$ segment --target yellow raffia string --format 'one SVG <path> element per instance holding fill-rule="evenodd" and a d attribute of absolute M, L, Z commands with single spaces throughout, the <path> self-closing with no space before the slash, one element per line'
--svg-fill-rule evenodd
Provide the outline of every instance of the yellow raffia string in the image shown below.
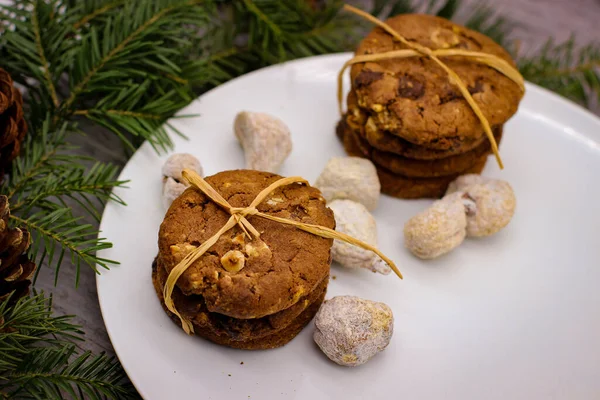
<path fill-rule="evenodd" d="M 260 192 L 248 207 L 233 207 L 211 186 L 194 171 L 186 169 L 182 173 L 183 178 L 189 182 L 191 186 L 201 191 L 213 201 L 228 211 L 231 216 L 223 227 L 200 246 L 189 253 L 172 269 L 168 276 L 163 289 L 164 302 L 168 309 L 180 319 L 182 327 L 188 335 L 194 332 L 193 325 L 179 314 L 172 300 L 172 292 L 177 281 L 186 270 L 218 241 L 220 237 L 230 229 L 237 225 L 247 234 L 251 233 L 256 239 L 261 235 L 245 217 L 249 216 L 256 216 L 280 223 L 294 226 L 302 230 L 321 237 L 340 240 L 373 252 L 386 262 L 401 280 L 402 275 L 392 260 L 387 257 L 376 248 L 353 237 L 319 225 L 307 224 L 274 216 L 260 212 L 256 208 L 271 193 L 277 188 L 295 183 L 302 184 L 308 184 L 305 180 L 299 177 L 291 177 L 279 179 Z"/>
<path fill-rule="evenodd" d="M 371 61 L 377 61 L 396 58 L 404 58 L 425 55 L 434 61 L 448 74 L 451 83 L 457 86 L 463 96 L 480 121 L 489 140 L 499 167 L 503 170 L 503 164 L 499 153 L 497 144 L 488 121 L 462 81 L 459 76 L 437 57 L 456 56 L 471 57 L 473 61 L 487 65 L 497 70 L 512 80 L 524 91 L 524 80 L 520 73 L 511 65 L 497 56 L 487 53 L 445 49 L 433 50 L 414 42 L 410 42 L 391 28 L 388 24 L 361 10 L 349 5 L 345 5 L 344 9 L 360 16 L 379 26 L 403 44 L 412 49 L 392 51 L 378 54 L 357 56 L 345 63 L 338 76 L 338 103 L 340 114 L 343 114 L 343 74 L 348 67 L 356 63 Z"/>

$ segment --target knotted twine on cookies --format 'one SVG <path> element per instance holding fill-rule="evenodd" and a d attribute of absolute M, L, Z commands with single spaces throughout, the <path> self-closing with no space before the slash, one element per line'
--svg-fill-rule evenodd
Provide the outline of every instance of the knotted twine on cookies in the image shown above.
<path fill-rule="evenodd" d="M 373 252 L 389 265 L 398 277 L 402 279 L 402 275 L 394 263 L 376 248 L 353 237 L 326 227 L 296 221 L 278 217 L 261 212 L 256 208 L 271 193 L 276 189 L 283 186 L 294 184 L 309 184 L 306 180 L 299 177 L 282 178 L 274 182 L 259 193 L 248 207 L 233 207 L 211 186 L 193 170 L 184 169 L 181 176 L 189 183 L 192 188 L 199 190 L 228 212 L 231 216 L 223 227 L 201 245 L 186 255 L 170 272 L 163 288 L 164 301 L 167 308 L 180 319 L 182 327 L 187 334 L 191 334 L 195 331 L 190 321 L 184 319 L 177 310 L 172 299 L 172 294 L 175 285 L 180 276 L 197 260 L 217 242 L 220 237 L 232 228 L 237 225 L 241 228 L 245 235 L 249 237 L 259 238 L 260 234 L 245 217 L 254 216 L 263 218 L 273 221 L 294 226 L 302 230 L 324 238 L 340 240 Z"/>
<path fill-rule="evenodd" d="M 456 56 L 467 57 L 478 63 L 484 64 L 498 71 L 516 83 L 523 92 L 525 92 L 524 79 L 517 69 L 504 60 L 494 55 L 481 52 L 452 49 L 443 49 L 433 50 L 414 42 L 410 42 L 387 24 L 373 16 L 361 10 L 349 5 L 345 5 L 344 9 L 360 16 L 381 27 L 395 39 L 410 48 L 374 54 L 355 56 L 344 64 L 338 75 L 338 105 L 341 116 L 343 113 L 343 75 L 346 69 L 354 64 L 367 62 L 380 61 L 398 58 L 403 58 L 427 56 L 439 65 L 448 75 L 450 83 L 457 86 L 463 96 L 480 121 L 489 140 L 499 167 L 503 170 L 503 164 L 498 151 L 498 147 L 487 118 L 483 114 L 479 106 L 475 101 L 464 83 L 457 74 L 444 63 L 439 57 L 445 57 Z"/>

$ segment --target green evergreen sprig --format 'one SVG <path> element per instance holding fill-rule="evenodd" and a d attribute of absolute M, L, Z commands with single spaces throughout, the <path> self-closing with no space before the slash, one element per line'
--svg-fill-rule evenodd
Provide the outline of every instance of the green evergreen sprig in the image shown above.
<path fill-rule="evenodd" d="M 69 144 L 72 135 L 81 133 L 75 121 L 83 119 L 92 124 L 102 126 L 116 134 L 130 153 L 146 140 L 160 152 L 172 146 L 164 123 L 202 92 L 242 74 L 267 65 L 306 56 L 352 50 L 372 25 L 340 11 L 342 0 L 326 1 L 316 7 L 305 0 L 16 0 L 12 6 L 0 8 L 0 64 L 26 90 L 27 119 L 30 129 L 21 157 L 16 160 L 0 191 L 10 197 L 13 224 L 26 227 L 33 235 L 31 254 L 39 264 L 48 264 L 54 269 L 56 284 L 63 261 L 71 258 L 79 276 L 81 266 L 108 268 L 115 261 L 98 258 L 95 251 L 112 246 L 101 238 L 95 226 L 106 201 L 123 202 L 111 189 L 127 185 L 116 178 L 119 167 L 73 154 L 78 150 Z M 129 398 L 136 394 L 116 360 L 79 351 L 76 343 L 82 339 L 80 328 L 70 322 L 70 317 L 53 317 L 49 299 L 38 294 L 9 308 L 6 303 L 0 304 L 0 398 Z M 498 15 L 488 3 L 466 12 L 461 0 L 375 0 L 368 11 L 382 19 L 400 13 L 425 12 L 451 19 L 486 34 L 517 55 L 523 77 L 586 105 L 600 99 L 600 44 L 592 44 L 577 49 L 573 40 L 557 44 L 551 41 L 536 54 L 518 54 L 511 35 L 512 22 Z"/>
<path fill-rule="evenodd" d="M 538 53 L 530 56 L 526 55 L 519 58 L 519 68 L 527 80 L 549 89 L 561 95 L 584 105 L 600 104 L 600 43 L 591 44 L 581 47 L 576 47 L 574 39 L 572 38 L 564 42 L 556 43 L 550 39 Z"/>
<path fill-rule="evenodd" d="M 60 0 L 31 0 L 19 2 L 18 7 L 5 7 L 2 25 L 13 29 L 6 29 L 0 41 L 3 65 L 12 75 L 16 81 L 29 88 L 32 100 L 30 102 L 33 130 L 40 129 L 35 120 L 44 119 L 43 111 L 53 115 L 53 129 L 62 121 L 70 120 L 75 116 L 83 116 L 109 129 L 118 135 L 132 151 L 146 139 L 161 151 L 172 146 L 164 126 L 166 120 L 196 97 L 188 80 L 182 73 L 190 55 L 185 51 L 190 48 L 194 38 L 214 13 L 211 1 L 189 0 L 171 0 L 124 2 L 73 2 L 72 6 Z"/>
<path fill-rule="evenodd" d="M 137 398 L 136 392 L 124 373 L 117 360 L 104 354 L 94 355 L 79 350 L 76 343 L 83 340 L 81 328 L 71 322 L 72 316 L 52 316 L 52 299 L 40 293 L 32 297 L 19 300 L 14 306 L 8 307 L 8 301 L 0 302 L 0 398 L 13 399 L 61 399 L 67 397 L 75 399 L 114 399 Z"/>
<path fill-rule="evenodd" d="M 355 29 L 357 18 L 346 14 L 340 14 L 339 10 L 343 3 L 339 1 L 334 1 L 322 10 L 313 10 L 306 1 L 286 0 L 243 0 L 234 2 L 235 6 L 234 18 L 235 24 L 247 38 L 246 46 L 259 54 L 263 64 L 270 64 L 296 58 L 329 53 L 339 51 L 352 45 L 358 37 L 359 32 Z"/>
<path fill-rule="evenodd" d="M 81 266 L 87 265 L 96 271 L 96 264 L 105 269 L 117 261 L 96 257 L 95 253 L 99 250 L 109 248 L 111 244 L 99 236 L 97 229 L 89 223 L 83 222 L 81 216 L 75 215 L 71 206 L 73 202 L 80 205 L 86 214 L 98 220 L 104 204 L 110 200 L 123 204 L 122 200 L 111 191 L 116 187 L 122 187 L 127 183 L 116 179 L 118 167 L 107 163 L 95 163 L 89 168 L 90 159 L 69 153 L 75 149 L 66 142 L 69 128 L 76 129 L 66 122 L 55 132 L 48 130 L 52 124 L 50 115 L 42 125 L 42 129 L 37 136 L 29 136 L 25 145 L 23 155 L 15 161 L 10 178 L 3 185 L 0 191 L 10 197 L 11 207 L 11 221 L 15 225 L 25 227 L 32 235 L 32 244 L 29 255 L 40 265 L 46 263 L 55 268 L 55 284 L 58 280 L 60 269 L 65 256 L 71 260 L 76 269 L 76 285 L 78 284 Z"/>

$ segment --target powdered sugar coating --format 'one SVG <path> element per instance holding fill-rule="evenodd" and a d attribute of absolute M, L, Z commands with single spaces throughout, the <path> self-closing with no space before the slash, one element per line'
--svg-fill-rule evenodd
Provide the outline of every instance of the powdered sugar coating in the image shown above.
<path fill-rule="evenodd" d="M 367 300 L 352 296 L 337 296 L 323 303 L 315 318 L 316 329 L 313 336 L 316 343 L 323 352 L 333 361 L 340 365 L 347 366 L 357 366 L 365 363 L 388 346 L 393 333 L 393 314 L 390 308 L 384 303 Z"/>
<path fill-rule="evenodd" d="M 467 215 L 467 236 L 474 237 L 488 236 L 498 232 L 508 224 L 514 214 L 516 206 L 516 197 L 510 184 L 506 181 L 488 178 L 475 174 L 467 174 L 458 178 L 449 185 L 446 194 L 458 192 L 462 192 Z"/>
<path fill-rule="evenodd" d="M 513 189 L 507 182 L 499 180 L 491 180 L 486 183 L 474 185 L 470 187 L 465 191 L 463 196 L 465 203 L 471 205 L 467 207 L 467 235 L 470 237 L 479 237 L 488 236 L 496 233 L 508 225 L 514 214 L 516 206 L 516 198 Z"/>
<path fill-rule="evenodd" d="M 377 247 L 377 234 L 376 221 L 364 205 L 351 200 L 335 200 L 327 205 L 333 210 L 336 223 L 336 231 L 344 233 L 373 246 Z M 362 268 L 388 275 L 391 271 L 390 267 L 374 253 L 356 246 L 335 239 L 332 248 L 332 256 L 333 260 L 348 268 Z"/>
<path fill-rule="evenodd" d="M 460 176 L 453 181 L 449 184 L 445 194 L 447 195 L 453 193 L 461 191 L 465 191 L 469 187 L 479 184 L 483 184 L 491 180 L 491 179 L 478 174 L 466 174 Z"/>
<path fill-rule="evenodd" d="M 183 183 L 182 172 L 185 169 L 192 169 L 200 175 L 203 175 L 203 169 L 198 159 L 192 155 L 187 153 L 175 153 L 168 158 L 162 168 L 163 182 L 162 199 L 164 208 L 169 208 L 172 202 L 178 197 L 187 189 L 188 185 Z"/>
<path fill-rule="evenodd" d="M 234 123 L 234 130 L 237 138 L 244 149 L 247 169 L 277 173 L 284 161 L 292 150 L 292 144 L 290 131 L 283 121 L 275 117 L 265 113 L 251 112 L 244 111 L 237 114 Z"/>
<path fill-rule="evenodd" d="M 162 173 L 163 177 L 170 177 L 179 182 L 182 182 L 182 171 L 185 169 L 189 169 L 193 170 L 202 176 L 203 174 L 203 169 L 198 159 L 193 155 L 186 153 L 175 153 L 168 157 L 162 168 Z"/>
<path fill-rule="evenodd" d="M 164 208 L 168 209 L 174 200 L 182 194 L 187 188 L 187 186 L 174 180 L 174 179 L 170 177 L 163 178 L 163 184 L 162 199 Z"/>
<path fill-rule="evenodd" d="M 338 199 L 348 199 L 362 204 L 370 211 L 374 210 L 377 206 L 380 194 L 381 187 L 375 166 L 372 162 L 366 159 L 358 157 L 333 157 L 328 162 L 325 168 L 317 179 L 314 186 L 320 189 L 325 199 L 329 202 Z"/>
<path fill-rule="evenodd" d="M 463 192 L 458 192 L 449 195 L 433 203 L 431 207 L 411 218 L 404 226 L 404 236 L 405 246 L 416 256 L 423 259 L 433 259 L 451 251 L 462 243 L 466 236 L 467 221 L 463 199 Z"/>

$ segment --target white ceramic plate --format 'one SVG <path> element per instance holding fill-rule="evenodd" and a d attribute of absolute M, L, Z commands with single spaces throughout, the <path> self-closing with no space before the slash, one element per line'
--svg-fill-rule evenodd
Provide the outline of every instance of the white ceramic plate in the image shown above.
<path fill-rule="evenodd" d="M 530 85 L 517 115 L 506 125 L 501 151 L 506 168 L 500 172 L 491 157 L 483 175 L 505 179 L 513 185 L 519 203 L 512 223 L 495 237 L 467 241 L 453 253 L 433 261 L 416 260 L 404 249 L 402 228 L 406 220 L 432 203 L 426 200 L 404 201 L 383 196 L 376 212 L 381 250 L 397 262 L 406 279 L 333 267 L 328 297 L 348 294 L 388 303 L 395 314 L 394 338 L 387 349 L 365 365 L 352 369 L 338 366 L 327 359 L 312 342 L 313 324 L 287 345 L 277 350 L 251 352 L 228 349 L 185 334 L 162 311 L 151 284 L 151 263 L 157 252 L 157 232 L 164 214 L 161 204 L 161 166 L 166 156 L 157 156 L 147 143 L 136 152 L 119 177 L 130 180 L 129 189 L 117 191 L 129 206 L 107 205 L 101 225 L 102 234 L 115 245 L 100 255 L 122 263 L 97 278 L 98 294 L 106 327 L 118 356 L 141 395 L 147 399 L 467 399 L 600 399 L 600 119 L 543 89 Z M 231 130 L 235 114 L 242 110 L 267 112 L 279 117 L 290 126 L 295 148 L 280 173 L 284 175 L 300 175 L 313 182 L 330 157 L 345 154 L 333 131 L 338 118 L 336 100 L 336 74 L 350 53 L 300 60 L 254 72 L 214 89 L 180 112 L 200 116 L 173 121 L 190 140 L 175 138 L 177 152 L 192 152 L 201 160 L 207 175 L 244 166 L 243 154 Z"/>

